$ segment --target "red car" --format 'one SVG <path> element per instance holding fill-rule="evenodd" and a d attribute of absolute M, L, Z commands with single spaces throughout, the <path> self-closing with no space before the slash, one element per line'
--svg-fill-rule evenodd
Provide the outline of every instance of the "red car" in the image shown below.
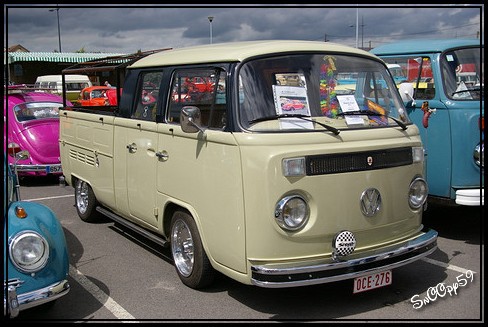
<path fill-rule="evenodd" d="M 304 104 L 299 100 L 290 100 L 282 104 L 282 110 L 287 111 L 304 109 L 305 108 L 305 104 Z"/>
<path fill-rule="evenodd" d="M 117 105 L 117 98 L 116 89 L 111 87 L 105 86 L 92 86 L 83 89 L 80 93 L 80 96 L 78 101 L 78 105 L 83 106 L 113 106 Z"/>

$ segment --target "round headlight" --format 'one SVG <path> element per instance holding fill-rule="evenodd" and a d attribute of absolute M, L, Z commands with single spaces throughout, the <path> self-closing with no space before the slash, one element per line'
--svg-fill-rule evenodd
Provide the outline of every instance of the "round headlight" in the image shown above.
<path fill-rule="evenodd" d="M 9 249 L 10 257 L 14 265 L 20 270 L 26 272 L 34 272 L 40 270 L 46 265 L 49 255 L 49 245 L 45 238 L 33 231 L 25 231 L 15 235 L 10 242 Z"/>
<path fill-rule="evenodd" d="M 304 226 L 308 219 L 309 211 L 308 206 L 304 198 L 300 196 L 296 195 L 291 195 L 283 198 L 277 203 L 275 211 L 275 218 L 279 226 L 284 229 L 294 231 L 299 229 Z"/>
<path fill-rule="evenodd" d="M 409 203 L 410 207 L 414 209 L 418 209 L 424 204 L 427 199 L 428 193 L 428 187 L 426 182 L 423 178 L 417 177 L 411 182 L 409 189 Z"/>

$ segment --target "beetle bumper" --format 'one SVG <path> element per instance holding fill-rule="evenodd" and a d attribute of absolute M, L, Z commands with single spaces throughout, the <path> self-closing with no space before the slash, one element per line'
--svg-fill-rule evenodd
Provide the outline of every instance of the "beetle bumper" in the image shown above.
<path fill-rule="evenodd" d="M 16 167 L 16 171 L 19 173 L 42 173 L 46 174 L 50 173 L 57 174 L 62 173 L 62 168 L 61 164 L 31 165 L 23 164 L 25 165 L 19 164 Z M 11 164 L 11 169 L 14 170 L 14 168 Z"/>
<path fill-rule="evenodd" d="M 69 292 L 70 286 L 67 280 L 63 280 L 53 284 L 44 288 L 30 292 L 21 294 L 17 294 L 17 287 L 13 285 L 8 285 L 4 295 L 4 315 L 13 318 L 17 317 L 20 311 L 40 305 L 55 300 L 60 297 L 67 294 Z"/>

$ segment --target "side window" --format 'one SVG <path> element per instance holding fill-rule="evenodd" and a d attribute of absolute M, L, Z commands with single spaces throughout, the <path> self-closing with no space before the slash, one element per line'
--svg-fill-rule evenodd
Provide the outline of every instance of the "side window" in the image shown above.
<path fill-rule="evenodd" d="M 131 117 L 134 118 L 143 120 L 154 121 L 156 120 L 156 116 L 159 100 L 160 102 L 159 91 L 161 83 L 163 72 L 159 71 L 157 72 L 148 72 L 142 73 L 138 83 L 135 100 L 133 113 Z"/>
<path fill-rule="evenodd" d="M 383 58 L 387 61 L 389 69 L 398 85 L 405 82 L 411 83 L 414 89 L 414 98 L 429 100 L 435 98 L 435 87 L 432 70 L 431 61 L 429 57 L 415 56 L 417 57 L 386 58 Z"/>
<path fill-rule="evenodd" d="M 417 66 L 417 75 L 420 70 L 420 74 L 416 76 L 415 83 L 413 84 L 414 90 L 414 98 L 423 99 L 429 100 L 435 98 L 435 85 L 432 72 L 431 61 L 429 57 L 424 57 L 420 58 L 410 58 L 408 62 L 412 67 Z M 419 64 L 419 60 L 421 60 L 421 64 Z M 417 77 L 420 75 L 420 78 Z"/>
<path fill-rule="evenodd" d="M 200 110 L 202 127 L 213 129 L 224 129 L 226 125 L 226 85 L 225 72 L 219 69 L 187 69 L 176 71 L 172 79 L 170 100 L 169 98 L 168 122 L 179 124 L 181 109 L 185 106 L 197 106 Z"/>

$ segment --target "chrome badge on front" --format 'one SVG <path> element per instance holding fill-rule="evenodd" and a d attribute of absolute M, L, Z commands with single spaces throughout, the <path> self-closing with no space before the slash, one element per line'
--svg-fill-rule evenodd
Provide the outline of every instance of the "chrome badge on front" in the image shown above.
<path fill-rule="evenodd" d="M 356 242 L 355 236 L 352 232 L 348 231 L 342 231 L 334 236 L 332 247 L 333 247 L 333 258 L 336 259 L 340 256 L 345 256 L 351 254 L 355 250 Z"/>
<path fill-rule="evenodd" d="M 362 193 L 360 199 L 360 204 L 361 210 L 364 215 L 368 217 L 372 217 L 373 216 L 379 211 L 381 206 L 381 202 L 382 202 L 380 193 L 377 189 L 373 188 L 369 188 Z"/>

